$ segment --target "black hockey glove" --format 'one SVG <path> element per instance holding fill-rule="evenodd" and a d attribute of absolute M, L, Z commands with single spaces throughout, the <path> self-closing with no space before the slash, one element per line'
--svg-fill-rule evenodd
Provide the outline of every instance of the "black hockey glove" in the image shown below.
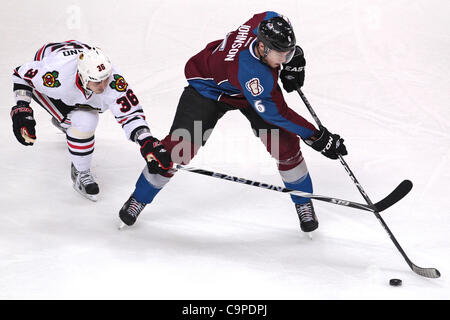
<path fill-rule="evenodd" d="M 173 163 L 171 159 L 170 155 L 164 147 L 159 140 L 151 136 L 148 136 L 141 139 L 138 138 L 137 140 L 141 147 L 140 149 L 142 156 L 146 159 L 149 172 L 155 174 L 164 174 L 173 167 Z"/>
<path fill-rule="evenodd" d="M 20 100 L 16 106 L 12 107 L 10 115 L 12 119 L 13 125 L 13 131 L 18 141 L 25 146 L 29 146 L 34 144 L 36 137 L 35 129 L 36 121 L 34 120 L 32 108 L 29 105 L 29 103 Z"/>
<path fill-rule="evenodd" d="M 315 135 L 309 138 L 304 140 L 306 144 L 307 144 L 317 151 L 321 152 L 325 156 L 332 159 L 337 159 L 339 154 L 343 156 L 348 154 L 346 148 L 344 144 L 344 140 L 340 136 L 336 134 L 332 134 L 323 126 L 320 131 Z"/>
<path fill-rule="evenodd" d="M 282 82 L 284 88 L 287 92 L 291 92 L 298 89 L 302 87 L 304 83 L 305 73 L 304 69 L 306 62 L 304 57 L 303 50 L 298 46 L 296 46 L 294 55 L 290 62 L 283 65 L 283 69 L 280 74 L 280 78 Z"/>

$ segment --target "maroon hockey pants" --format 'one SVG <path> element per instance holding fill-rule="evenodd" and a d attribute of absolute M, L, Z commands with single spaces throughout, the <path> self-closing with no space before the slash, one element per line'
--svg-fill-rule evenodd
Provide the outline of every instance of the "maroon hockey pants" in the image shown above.
<path fill-rule="evenodd" d="M 287 171 L 299 165 L 303 160 L 300 148 L 300 141 L 297 135 L 272 124 L 265 122 L 249 104 L 247 108 L 236 108 L 228 104 L 212 100 L 205 97 L 200 94 L 191 86 L 186 86 L 181 96 L 170 132 L 162 141 L 163 145 L 171 153 L 173 162 L 186 165 L 196 154 L 201 146 L 205 145 L 209 135 L 215 126 L 218 120 L 227 112 L 233 110 L 239 110 L 249 121 L 255 135 L 260 138 L 265 145 L 267 150 L 277 161 L 279 171 Z"/>

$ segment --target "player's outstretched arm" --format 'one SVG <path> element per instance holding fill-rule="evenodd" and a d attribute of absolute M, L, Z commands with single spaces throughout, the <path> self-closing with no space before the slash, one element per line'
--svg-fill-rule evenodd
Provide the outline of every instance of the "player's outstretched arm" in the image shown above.
<path fill-rule="evenodd" d="M 142 155 L 147 162 L 147 166 L 150 173 L 159 174 L 164 174 L 173 167 L 173 164 L 169 153 L 158 139 L 154 137 L 148 132 L 140 135 L 137 139 L 137 141 L 141 147 L 140 150 Z"/>

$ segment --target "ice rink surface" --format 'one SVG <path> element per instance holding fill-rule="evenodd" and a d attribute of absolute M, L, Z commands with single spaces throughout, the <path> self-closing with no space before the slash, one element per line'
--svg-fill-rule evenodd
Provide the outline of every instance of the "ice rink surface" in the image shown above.
<path fill-rule="evenodd" d="M 450 247 L 450 169 L 450 81 L 450 2 L 443 0 L 374 1 L 368 0 L 322 1 L 140 1 L 124 2 L 96 1 L 50 1 L 3 2 L 1 13 L 1 84 L 0 151 L 0 299 L 450 299 Z M 404 178 L 414 182 L 413 190 L 399 203 L 381 214 L 412 261 L 420 267 L 436 267 L 443 275 L 438 279 L 422 278 L 411 271 L 373 214 L 325 203 L 314 202 L 321 226 L 311 240 L 300 232 L 294 206 L 287 195 L 180 171 L 144 212 L 132 228 L 118 231 L 118 211 L 133 190 L 144 163 L 135 144 L 128 142 L 111 113 L 101 114 L 92 168 L 102 191 L 96 204 L 84 199 L 71 188 L 70 163 L 65 138 L 51 124 L 49 115 L 34 103 L 38 140 L 32 148 L 18 144 L 11 130 L 10 109 L 13 105 L 11 75 L 14 68 L 32 59 L 37 49 L 46 43 L 76 39 L 102 48 L 123 73 L 142 103 L 153 133 L 161 139 L 168 133 L 185 80 L 184 67 L 187 60 L 211 41 L 222 38 L 256 13 L 274 10 L 290 17 L 307 60 L 306 79 L 303 90 L 324 125 L 344 137 L 349 154 L 345 159 L 373 201 L 377 201 L 389 193 Z M 190 165 L 278 185 L 282 184 L 274 163 L 239 112 L 229 112 L 218 124 L 210 139 Z M 302 149 L 317 193 L 360 202 L 365 202 L 340 163 L 327 159 L 303 144 Z M 314 122 L 296 93 L 284 94 L 290 108 Z M 403 287 L 394 288 L 388 285 L 390 277 L 403 279 Z"/>

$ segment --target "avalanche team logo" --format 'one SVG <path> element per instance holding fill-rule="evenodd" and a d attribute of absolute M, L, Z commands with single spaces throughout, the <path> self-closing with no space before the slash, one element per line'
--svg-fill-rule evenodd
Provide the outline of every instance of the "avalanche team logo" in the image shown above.
<path fill-rule="evenodd" d="M 128 85 L 124 78 L 120 75 L 116 74 L 114 74 L 114 80 L 110 83 L 110 87 L 120 92 L 122 92 L 126 90 Z"/>
<path fill-rule="evenodd" d="M 57 80 L 59 74 L 57 71 L 53 71 L 51 72 L 47 72 L 47 73 L 43 75 L 43 84 L 44 86 L 52 88 L 59 87 L 61 84 L 59 80 Z"/>
<path fill-rule="evenodd" d="M 254 96 L 257 96 L 261 94 L 264 90 L 264 89 L 260 84 L 260 82 L 258 78 L 252 78 L 252 79 L 247 82 L 246 82 L 245 86 L 248 91 Z"/>

